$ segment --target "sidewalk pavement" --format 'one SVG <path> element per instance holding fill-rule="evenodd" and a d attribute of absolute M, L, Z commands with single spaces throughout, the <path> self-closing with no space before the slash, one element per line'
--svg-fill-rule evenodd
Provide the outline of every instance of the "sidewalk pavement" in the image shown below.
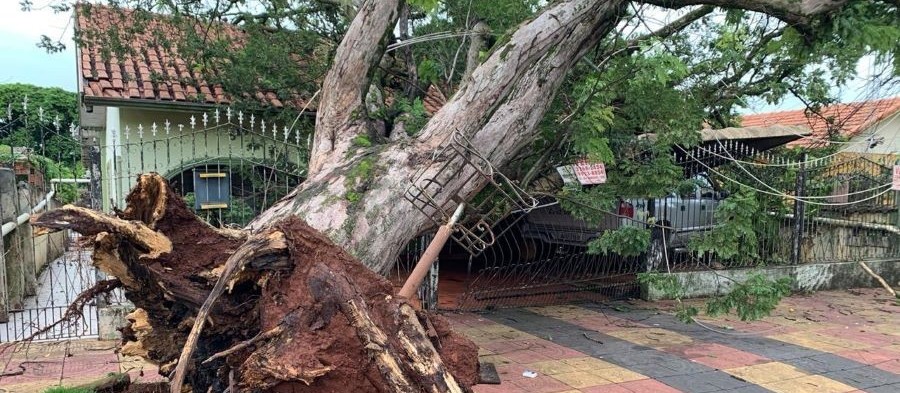
<path fill-rule="evenodd" d="M 674 319 L 672 302 L 646 302 L 638 301 L 509 309 L 486 313 L 450 313 L 446 315 L 457 329 L 479 344 L 482 361 L 495 363 L 503 383 L 499 385 L 477 385 L 475 393 L 526 392 L 530 393 L 729 392 L 872 392 L 900 392 L 900 305 L 877 289 L 820 292 L 786 298 L 772 316 L 753 322 L 742 322 L 733 317 L 699 318 L 700 323 L 685 324 Z M 134 380 L 145 382 L 160 380 L 156 368 L 137 359 L 121 357 L 114 352 L 116 342 L 89 340 L 80 340 L 0 347 L 0 366 L 5 374 L 19 374 L 0 377 L 0 392 L 39 392 L 57 384 L 75 385 L 99 378 L 111 372 L 129 372 Z M 527 370 L 537 373 L 533 379 L 523 375 Z"/>
<path fill-rule="evenodd" d="M 81 339 L 77 340 L 42 342 L 36 342 L 21 344 L 0 343 L 0 370 L 3 370 L 0 379 L 0 393 L 20 392 L 25 393 L 39 393 L 50 387 L 59 385 L 72 386 L 92 382 L 111 373 L 125 372 L 130 374 L 132 381 L 149 382 L 161 380 L 156 367 L 138 358 L 122 356 L 114 352 L 119 341 L 100 341 L 96 339 Z"/>
<path fill-rule="evenodd" d="M 521 392 L 548 393 L 554 392 L 615 393 L 642 392 L 782 392 L 786 393 L 857 392 L 900 392 L 900 304 L 879 290 L 862 289 L 799 295 L 785 299 L 771 316 L 759 321 L 743 322 L 733 317 L 699 318 L 700 323 L 684 324 L 673 317 L 673 303 L 617 302 L 604 305 L 573 305 L 512 309 L 483 314 L 449 314 L 455 327 L 475 341 L 481 347 L 481 360 L 495 363 L 503 383 L 499 385 L 480 385 L 475 387 L 475 393 Z M 537 372 L 533 379 L 522 375 L 527 371 Z"/>

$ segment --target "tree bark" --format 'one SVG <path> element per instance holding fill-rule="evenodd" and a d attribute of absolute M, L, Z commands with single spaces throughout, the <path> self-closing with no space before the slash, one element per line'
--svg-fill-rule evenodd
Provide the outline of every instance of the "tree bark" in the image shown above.
<path fill-rule="evenodd" d="M 469 79 L 479 63 L 480 52 L 485 48 L 485 36 L 490 30 L 488 26 L 482 21 L 478 21 L 471 30 L 474 33 L 469 36 L 470 42 L 467 52 L 466 61 L 466 67 L 461 80 L 465 81 Z"/>
<path fill-rule="evenodd" d="M 390 269 L 400 249 L 413 238 L 433 224 L 410 203 L 399 198 L 407 189 L 413 176 L 430 162 L 432 153 L 439 149 L 453 131 L 468 137 L 490 161 L 499 166 L 503 165 L 534 137 L 536 126 L 551 103 L 556 90 L 575 61 L 611 30 L 624 7 L 624 1 L 569 0 L 556 3 L 517 30 L 510 39 L 474 71 L 471 78 L 428 123 L 416 139 L 366 148 L 354 147 L 349 139 L 367 132 L 366 119 L 346 117 L 342 119 L 330 117 L 328 123 L 317 123 L 314 155 L 309 178 L 292 193 L 255 219 L 249 226 L 252 230 L 260 230 L 284 217 L 299 216 L 357 257 L 376 272 L 385 273 Z M 326 88 L 349 90 L 333 94 L 347 99 L 329 104 L 323 97 L 318 119 L 335 111 L 363 113 L 362 94 L 351 88 L 334 79 L 342 75 L 333 71 L 326 78 Z M 445 186 L 435 200 L 443 207 L 454 197 L 470 198 L 488 182 L 483 177 L 473 182 L 464 181 L 475 171 L 466 167 L 459 177 Z M 436 177 L 436 167 L 425 170 L 425 177 Z M 372 167 L 371 171 L 359 177 L 359 167 Z M 373 60 L 359 56 L 347 56 L 349 61 Z M 357 39 L 345 39 L 342 45 L 356 45 Z M 356 70 L 358 77 L 364 65 L 343 67 Z M 340 47 L 336 64 L 343 62 Z M 374 26 L 372 31 L 382 31 L 381 25 Z M 380 20 L 391 26 L 392 21 Z"/>
<path fill-rule="evenodd" d="M 123 330 L 124 353 L 142 356 L 159 365 L 162 374 L 171 377 L 171 392 L 182 392 L 182 382 L 195 391 L 222 391 L 232 383 L 225 376 L 234 374 L 235 388 L 244 391 L 464 392 L 477 381 L 478 363 L 442 362 L 445 353 L 452 359 L 477 359 L 477 348 L 468 340 L 450 337 L 444 328 L 440 337 L 429 337 L 421 324 L 442 323 L 438 317 L 415 315 L 403 299 L 392 296 L 392 286 L 384 277 L 377 275 L 318 232 L 296 218 L 289 218 L 247 237 L 217 230 L 197 218 L 158 174 L 142 175 L 128 198 L 128 208 L 118 218 L 71 207 L 55 210 L 34 218 L 34 225 L 75 230 L 94 239 L 95 265 L 122 278 L 109 285 L 122 285 L 138 310 L 127 316 L 131 324 Z"/>

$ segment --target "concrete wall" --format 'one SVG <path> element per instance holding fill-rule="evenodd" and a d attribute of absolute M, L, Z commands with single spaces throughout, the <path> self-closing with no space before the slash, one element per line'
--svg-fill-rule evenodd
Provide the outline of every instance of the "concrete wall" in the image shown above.
<path fill-rule="evenodd" d="M 793 290 L 798 291 L 813 291 L 868 287 L 880 287 L 879 283 L 862 269 L 857 262 L 842 262 L 838 263 L 820 263 L 795 266 L 771 266 L 754 269 L 740 269 L 715 271 L 678 272 L 673 274 L 684 289 L 684 298 L 708 297 L 727 293 L 735 282 L 742 282 L 752 275 L 760 273 L 772 279 L 787 277 L 793 278 Z M 900 286 L 900 258 L 891 260 L 867 261 L 867 265 L 894 287 Z M 665 298 L 665 294 L 653 288 L 643 287 L 641 296 L 647 300 L 657 300 Z"/>
<path fill-rule="evenodd" d="M 48 263 L 62 256 L 65 251 L 66 241 L 69 233 L 67 229 L 64 231 L 60 231 L 38 235 L 33 237 L 34 245 L 34 261 L 35 269 L 38 275 L 44 270 Z"/>
<path fill-rule="evenodd" d="M 0 168 L 0 225 L 9 221 L 15 217 L 15 176 L 13 170 L 8 168 Z M 9 287 L 7 277 L 7 264 L 6 257 L 9 251 L 6 246 L 7 242 L 6 237 L 0 237 L 0 322 L 4 322 L 8 321 L 9 299 L 8 295 Z"/>
<path fill-rule="evenodd" d="M 65 232 L 35 237 L 33 227 L 26 222 L 13 228 L 0 242 L 0 323 L 9 321 L 9 312 L 23 310 L 26 297 L 36 295 L 38 272 L 51 260 L 62 254 L 65 241 Z M 31 213 L 36 199 L 27 184 L 17 185 L 13 171 L 7 168 L 0 168 L 0 224 L 16 223 L 18 216 Z"/>

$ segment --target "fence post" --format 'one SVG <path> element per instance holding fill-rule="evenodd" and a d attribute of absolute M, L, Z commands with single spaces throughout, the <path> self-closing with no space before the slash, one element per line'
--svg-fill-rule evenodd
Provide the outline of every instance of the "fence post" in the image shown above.
<path fill-rule="evenodd" d="M 102 210 L 101 176 L 101 161 L 100 148 L 96 144 L 96 139 L 94 140 L 95 144 L 89 147 L 89 158 L 88 156 L 90 182 L 89 186 L 90 208 L 97 210 Z"/>
<path fill-rule="evenodd" d="M 791 261 L 793 265 L 799 265 L 801 261 L 802 240 L 803 234 L 804 210 L 804 202 L 801 200 L 804 196 L 804 192 L 806 180 L 806 167 L 807 153 L 801 154 L 801 160 L 797 177 L 795 198 L 794 205 L 794 225 Z"/>
<path fill-rule="evenodd" d="M 438 307 L 438 282 L 439 258 L 436 258 L 434 262 L 429 269 L 428 273 L 419 289 L 418 294 L 421 303 L 422 309 L 427 310 L 436 311 Z M 427 234 L 421 236 L 417 239 L 418 243 L 418 255 L 422 255 L 434 236 L 433 234 Z"/>
<path fill-rule="evenodd" d="M 15 230 L 3 239 L 7 246 L 4 251 L 5 291 L 5 303 L 3 309 L 7 312 L 22 309 L 24 299 L 24 275 L 21 255 L 21 246 Z M 18 194 L 15 182 L 15 173 L 9 168 L 0 168 L 0 225 L 15 221 L 18 214 Z"/>
<path fill-rule="evenodd" d="M 22 264 L 23 284 L 23 292 L 24 296 L 31 296 L 36 295 L 37 283 L 36 277 L 35 254 L 33 239 L 33 227 L 27 222 L 18 226 L 12 235 L 17 239 L 20 246 L 19 258 Z M 22 187 L 17 190 L 19 215 L 31 213 L 33 206 L 31 191 L 28 184 L 24 183 Z"/>
<path fill-rule="evenodd" d="M 0 168 L 0 226 L 7 221 L 7 216 L 14 216 L 14 198 L 15 188 L 14 184 L 15 180 L 14 172 L 8 168 Z M 9 322 L 8 311 L 8 293 L 6 275 L 6 259 L 5 238 L 0 235 L 0 322 Z"/>

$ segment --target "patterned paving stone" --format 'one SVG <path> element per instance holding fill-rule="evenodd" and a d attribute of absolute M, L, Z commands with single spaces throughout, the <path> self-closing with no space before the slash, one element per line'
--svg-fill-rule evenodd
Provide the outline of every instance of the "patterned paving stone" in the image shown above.
<path fill-rule="evenodd" d="M 716 343 L 758 356 L 791 365 L 811 375 L 829 373 L 830 377 L 840 383 L 859 389 L 869 388 L 872 384 L 854 379 L 847 373 L 841 373 L 836 371 L 864 368 L 867 364 L 838 354 L 850 351 L 859 351 L 871 349 L 871 345 L 846 338 L 853 335 L 827 338 L 814 329 L 806 335 L 801 331 L 785 334 L 774 334 L 770 337 L 759 335 L 742 335 L 717 333 L 696 325 L 688 325 L 676 320 L 673 316 L 645 310 L 630 310 L 626 315 L 642 324 L 673 331 L 703 342 Z M 887 383 L 899 382 L 897 372 L 893 370 L 894 362 L 886 360 L 866 369 L 868 373 L 878 380 Z M 596 311 L 601 310 L 619 318 L 625 314 L 614 310 L 602 309 L 597 306 L 588 306 L 590 310 Z M 822 331 L 830 331 L 835 328 L 830 326 Z M 826 349 L 836 353 L 831 353 L 816 348 Z M 900 352 L 893 358 L 900 359 Z"/>
<path fill-rule="evenodd" d="M 538 337 L 545 336 L 552 332 L 546 326 L 554 326 L 570 332 L 581 332 L 581 335 L 571 334 L 554 336 L 554 342 L 590 355 L 603 361 L 614 364 L 638 375 L 628 374 L 625 378 L 635 378 L 639 375 L 644 375 L 673 388 L 688 392 L 709 392 L 725 390 L 724 388 L 709 382 L 705 382 L 700 378 L 674 378 L 705 373 L 710 376 L 720 375 L 720 381 L 731 380 L 729 375 L 709 367 L 672 354 L 630 342 L 619 337 L 594 331 L 587 335 L 583 327 L 561 320 L 551 323 L 534 324 L 529 323 L 542 318 L 553 319 L 557 318 L 537 314 L 527 310 L 504 310 L 488 316 L 496 322 L 505 324 Z M 613 380 L 618 376 L 614 373 L 597 372 L 598 379 L 592 379 L 583 372 L 563 376 L 570 378 L 563 381 L 573 384 L 575 388 L 584 388 L 587 383 L 601 384 L 599 378 L 607 379 L 611 382 L 627 382 L 627 379 Z M 673 335 L 661 330 L 646 330 L 654 336 L 668 335 L 677 339 L 684 336 Z M 643 343 L 645 335 L 620 334 L 620 336 Z M 729 387 L 749 386 L 746 382 L 735 380 Z M 615 351 L 605 350 L 611 345 L 622 349 Z M 677 343 L 683 345 L 690 341 L 682 338 Z M 569 310 L 561 315 L 578 315 Z"/>

